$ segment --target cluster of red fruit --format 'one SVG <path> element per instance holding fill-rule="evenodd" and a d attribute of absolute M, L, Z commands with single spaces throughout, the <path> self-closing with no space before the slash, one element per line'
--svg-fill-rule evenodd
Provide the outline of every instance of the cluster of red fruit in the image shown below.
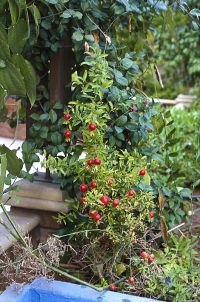
<path fill-rule="evenodd" d="M 87 162 L 88 165 L 91 166 L 94 164 L 94 165 L 98 165 L 97 166 L 101 164 L 101 159 L 100 158 L 97 158 L 93 159 L 89 159 Z"/>
<path fill-rule="evenodd" d="M 72 137 L 72 133 L 68 128 L 66 131 L 65 129 L 64 136 L 67 138 L 64 140 L 69 141 L 70 141 L 71 135 Z M 90 123 L 88 127 L 90 131 L 90 135 L 93 135 L 93 132 L 96 128 L 97 127 L 96 124 L 92 123 Z M 65 119 L 64 124 L 68 124 L 69 122 L 69 118 L 70 120 L 71 116 L 69 113 L 65 113 L 64 116 Z"/>
<path fill-rule="evenodd" d="M 145 251 L 144 251 L 142 252 L 141 253 L 141 257 L 145 260 L 147 260 L 149 264 L 153 262 L 155 258 L 155 255 L 154 254 L 148 255 L 149 254 Z"/>

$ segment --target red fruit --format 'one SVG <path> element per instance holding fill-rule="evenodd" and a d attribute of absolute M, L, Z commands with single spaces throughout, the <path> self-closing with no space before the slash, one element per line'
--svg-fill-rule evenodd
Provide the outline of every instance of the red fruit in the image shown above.
<path fill-rule="evenodd" d="M 142 253 L 141 251 L 141 256 L 143 259 L 147 259 L 148 257 L 148 253 L 144 251 Z"/>
<path fill-rule="evenodd" d="M 90 131 L 94 131 L 96 128 L 96 124 L 92 123 L 90 123 L 88 127 Z"/>
<path fill-rule="evenodd" d="M 117 207 L 119 205 L 119 201 L 120 200 L 116 199 L 115 200 L 114 199 L 112 203 L 113 205 L 113 206 Z"/>
<path fill-rule="evenodd" d="M 150 218 L 154 218 L 155 214 L 155 213 L 151 211 L 150 213 L 149 211 L 149 214 Z"/>
<path fill-rule="evenodd" d="M 151 257 L 153 259 L 155 259 L 155 255 L 153 254 L 152 254 L 148 257 L 150 258 Z"/>
<path fill-rule="evenodd" d="M 95 158 L 94 161 L 95 166 L 96 165 L 100 165 L 101 163 L 101 159 L 99 158 Z"/>
<path fill-rule="evenodd" d="M 90 184 L 91 188 L 94 188 L 92 189 L 97 188 L 97 183 L 94 181 L 93 180 Z"/>
<path fill-rule="evenodd" d="M 95 221 L 99 221 L 101 218 L 100 214 L 96 213 L 95 212 L 93 216 Z"/>
<path fill-rule="evenodd" d="M 106 196 L 102 196 L 100 199 L 101 202 L 105 205 L 107 205 L 109 202 L 109 198 Z"/>
<path fill-rule="evenodd" d="M 107 185 L 112 185 L 114 181 L 114 179 L 112 178 L 108 178 L 107 183 L 109 184 Z"/>
<path fill-rule="evenodd" d="M 91 159 L 89 159 L 87 162 L 88 165 L 90 166 L 95 162 Z"/>
<path fill-rule="evenodd" d="M 133 277 L 129 277 L 128 282 L 130 283 L 134 283 L 134 281 L 135 281 Z"/>
<path fill-rule="evenodd" d="M 64 133 L 65 137 L 71 137 L 72 133 L 70 130 L 66 130 Z"/>
<path fill-rule="evenodd" d="M 114 291 L 118 288 L 113 284 L 111 285 L 109 286 L 111 287 L 109 287 L 111 291 Z"/>
<path fill-rule="evenodd" d="M 141 170 L 140 170 L 139 174 L 140 176 L 144 176 L 146 173 L 147 172 L 143 169 Z"/>
<path fill-rule="evenodd" d="M 69 120 L 70 118 L 71 117 L 69 113 L 66 113 L 64 116 L 65 119 Z"/>
<path fill-rule="evenodd" d="M 84 193 L 85 192 L 88 190 L 88 186 L 85 184 L 81 184 L 79 188 L 80 188 L 80 191 Z"/>
<path fill-rule="evenodd" d="M 81 199 L 80 197 L 80 202 L 82 203 L 86 202 L 86 200 L 83 196 Z"/>
<path fill-rule="evenodd" d="M 136 193 L 132 190 L 131 190 L 128 192 L 128 196 L 132 196 Z"/>
<path fill-rule="evenodd" d="M 148 259 L 148 262 L 149 264 L 153 262 L 155 258 L 155 255 L 154 257 L 150 256 Z"/>
<path fill-rule="evenodd" d="M 93 211 L 89 211 L 89 216 L 94 217 L 95 214 L 97 214 L 97 212 Z"/>

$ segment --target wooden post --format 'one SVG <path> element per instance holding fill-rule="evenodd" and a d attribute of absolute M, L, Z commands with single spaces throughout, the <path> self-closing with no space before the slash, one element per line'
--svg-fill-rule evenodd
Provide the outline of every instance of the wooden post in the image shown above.
<path fill-rule="evenodd" d="M 51 60 L 50 63 L 50 100 L 51 108 L 57 102 L 62 102 L 60 103 L 67 104 L 71 99 L 71 87 L 66 87 L 66 86 L 70 81 L 71 83 L 72 63 L 72 45 L 71 38 L 67 35 L 66 35 L 63 40 L 61 44 L 61 48 L 59 50 Z"/>

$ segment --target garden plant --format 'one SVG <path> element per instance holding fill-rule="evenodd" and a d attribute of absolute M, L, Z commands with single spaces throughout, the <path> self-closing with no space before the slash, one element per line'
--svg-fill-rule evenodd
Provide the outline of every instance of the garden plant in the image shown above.
<path fill-rule="evenodd" d="M 197 239 L 187 235 L 176 236 L 183 219 L 189 219 L 188 213 L 191 208 L 191 202 L 183 199 L 182 195 L 191 196 L 191 190 L 183 188 L 178 181 L 181 175 L 172 160 L 177 157 L 174 122 L 170 111 L 163 112 L 159 105 L 146 95 L 143 90 L 143 75 L 154 67 L 157 71 L 156 62 L 157 54 L 153 52 L 154 20 L 160 17 L 169 26 L 172 19 L 171 6 L 175 1 L 95 1 L 83 1 L 53 0 L 28 2 L 24 0 L 10 0 L 0 3 L 0 121 L 9 123 L 12 127 L 26 119 L 31 118 L 33 122 L 29 130 L 29 138 L 22 143 L 22 159 L 17 159 L 16 152 L 4 146 L 0 146 L 1 160 L 1 196 L 4 191 L 4 183 L 10 186 L 7 190 L 13 191 L 18 188 L 14 181 L 18 177 L 33 181 L 34 177 L 29 172 L 33 163 L 40 160 L 38 154 L 42 154 L 45 158 L 42 164 L 52 173 L 57 173 L 57 178 L 53 180 L 60 185 L 61 189 L 67 191 L 71 199 L 66 199 L 66 204 L 70 206 L 70 213 L 58 213 L 57 221 L 66 224 L 55 236 L 68 246 L 73 247 L 62 254 L 61 261 L 71 261 L 75 264 L 82 264 L 80 272 L 70 274 L 50 262 L 47 255 L 32 250 L 18 230 L 17 238 L 27 250 L 27 256 L 31 253 L 37 261 L 77 282 L 89 285 L 98 290 L 107 289 L 170 301 L 199 301 L 199 265 L 194 248 Z M 67 103 L 50 103 L 48 77 L 49 61 L 62 46 L 61 42 L 67 31 L 72 40 L 73 54 L 73 73 L 70 85 L 72 92 L 71 100 Z M 21 100 L 21 107 L 8 118 L 4 101 L 7 95 L 12 95 Z M 196 8 L 191 10 L 184 1 L 175 2 L 183 12 L 190 16 L 197 27 L 200 11 Z M 29 116 L 25 116 L 25 108 L 32 106 L 36 110 Z M 47 75 L 47 85 L 41 80 Z M 1 203 L 4 212 L 6 207 Z"/>

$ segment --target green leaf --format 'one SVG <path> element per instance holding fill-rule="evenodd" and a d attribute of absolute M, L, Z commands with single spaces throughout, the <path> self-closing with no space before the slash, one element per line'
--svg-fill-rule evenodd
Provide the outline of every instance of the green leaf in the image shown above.
<path fill-rule="evenodd" d="M 116 136 L 118 139 L 124 141 L 125 139 L 125 137 L 123 133 L 117 133 Z"/>
<path fill-rule="evenodd" d="M 58 132 L 54 132 L 56 133 L 51 134 L 51 140 L 53 145 L 57 146 L 61 144 L 62 140 L 62 135 Z"/>
<path fill-rule="evenodd" d="M 44 122 L 44 121 L 48 121 L 49 119 L 49 114 L 47 113 L 43 113 L 45 114 L 40 115 L 40 120 Z"/>
<path fill-rule="evenodd" d="M 35 141 L 30 139 L 25 141 L 22 143 L 22 151 L 26 153 L 30 153 L 35 147 Z"/>
<path fill-rule="evenodd" d="M 33 17 L 35 22 L 36 38 L 38 37 L 39 33 L 39 24 L 41 19 L 41 15 L 39 9 L 33 4 L 29 6 L 28 7 L 28 8 L 30 11 Z"/>
<path fill-rule="evenodd" d="M 21 53 L 28 38 L 29 34 L 28 26 L 25 20 L 20 19 L 17 23 L 18 24 L 14 25 L 8 29 L 8 43 L 12 52 L 15 54 L 19 54 Z"/>
<path fill-rule="evenodd" d="M 112 135 L 111 135 L 109 139 L 109 145 L 112 147 L 115 145 L 116 141 L 115 137 Z"/>
<path fill-rule="evenodd" d="M 57 118 L 57 114 L 52 108 L 49 113 L 49 117 L 50 119 L 52 124 L 56 122 Z"/>
<path fill-rule="evenodd" d="M 118 83 L 123 86 L 128 86 L 128 80 L 124 77 L 119 77 L 121 78 L 116 78 L 117 83 Z"/>
<path fill-rule="evenodd" d="M 127 58 L 125 58 L 120 61 L 120 66 L 122 70 L 128 70 L 130 67 L 131 69 L 131 67 L 133 63 L 133 61 Z"/>
<path fill-rule="evenodd" d="M 47 126 L 43 126 L 40 130 L 39 132 L 39 136 L 43 138 L 47 138 L 48 132 L 48 127 Z"/>
<path fill-rule="evenodd" d="M 7 36 L 7 33 L 3 24 L 1 22 L 0 25 L 0 41 L 2 41 L 2 40 L 6 42 L 6 44 L 8 40 Z"/>
<path fill-rule="evenodd" d="M 15 151 L 11 150 L 4 145 L 1 145 L 0 148 L 0 153 L 2 154 L 6 154 L 7 162 L 7 168 L 8 172 L 12 174 L 17 176 L 20 172 L 21 168 L 21 165 L 19 160 L 15 153 Z"/>
<path fill-rule="evenodd" d="M 196 8 L 192 9 L 189 13 L 191 15 L 193 15 L 199 17 L 200 15 L 200 10 Z"/>
<path fill-rule="evenodd" d="M 35 102 L 36 98 L 36 76 L 33 68 L 31 64 L 23 58 L 23 56 L 17 54 L 12 56 L 12 61 L 15 66 L 20 70 L 22 77 L 23 75 L 26 91 L 28 96 L 31 104 L 32 106 Z"/>
<path fill-rule="evenodd" d="M 4 40 L 3 39 L 0 31 L 0 58 L 5 61 L 8 60 L 10 60 L 10 52 L 9 47 L 6 41 Z M 1 27 L 0 29 L 1 31 Z"/>
<path fill-rule="evenodd" d="M 116 126 L 120 127 L 125 125 L 127 122 L 127 116 L 123 115 L 121 116 L 117 119 L 115 125 L 116 123 Z"/>
<path fill-rule="evenodd" d="M 118 133 L 124 132 L 123 131 L 124 129 L 120 127 L 116 126 L 114 126 L 115 131 Z"/>
<path fill-rule="evenodd" d="M 24 79 L 20 72 L 14 65 L 9 62 L 7 62 L 7 64 L 6 68 L 0 69 L 0 82 L 4 89 L 6 89 L 10 94 L 15 95 L 25 96 L 26 94 L 26 90 L 24 82 Z"/>
<path fill-rule="evenodd" d="M 3 192 L 6 176 L 6 175 L 7 159 L 6 154 L 0 154 L 0 199 L 2 198 Z M 1 149 L 1 145 L 0 147 Z"/>
<path fill-rule="evenodd" d="M 129 114 L 130 118 L 138 122 L 139 120 L 140 115 L 136 112 L 130 112 Z"/>
<path fill-rule="evenodd" d="M 8 0 L 10 12 L 11 15 L 12 25 L 16 24 L 17 21 L 19 16 L 19 10 L 18 5 L 17 5 L 15 0 Z"/>
<path fill-rule="evenodd" d="M 129 130 L 130 131 L 137 131 L 138 129 L 138 125 L 132 122 L 128 122 L 125 126 L 125 128 Z"/>
<path fill-rule="evenodd" d="M 90 5 L 88 1 L 89 0 L 82 0 L 80 1 L 81 7 L 84 13 L 90 6 Z"/>
<path fill-rule="evenodd" d="M 7 93 L 0 85 L 0 110 L 4 107 L 5 101 L 5 97 L 7 94 Z"/>
<path fill-rule="evenodd" d="M 38 121 L 40 120 L 40 116 L 38 114 L 34 113 L 30 115 L 31 118 Z"/>
<path fill-rule="evenodd" d="M 85 35 L 85 39 L 90 42 L 94 42 L 94 38 L 93 35 Z"/>
<path fill-rule="evenodd" d="M 59 102 L 56 102 L 54 106 L 53 105 L 53 109 L 63 109 L 63 104 Z"/>
<path fill-rule="evenodd" d="M 72 13 L 73 17 L 77 17 L 79 20 L 82 19 L 83 14 L 81 12 L 75 11 Z"/>
<path fill-rule="evenodd" d="M 72 36 L 72 39 L 76 41 L 82 41 L 83 39 L 83 33 L 82 35 L 80 31 L 75 31 Z"/>

